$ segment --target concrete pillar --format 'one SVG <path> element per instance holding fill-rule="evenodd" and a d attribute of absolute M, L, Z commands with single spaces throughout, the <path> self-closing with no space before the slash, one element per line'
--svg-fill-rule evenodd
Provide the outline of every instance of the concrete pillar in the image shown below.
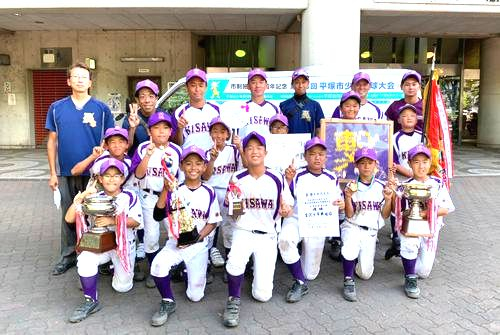
<path fill-rule="evenodd" d="M 309 5 L 302 15 L 301 46 L 301 66 L 320 66 L 328 68 L 329 71 L 340 73 L 351 74 L 359 69 L 360 22 L 360 8 L 357 1 L 351 1 L 347 7 L 343 2 L 317 0 L 309 0 Z"/>
<path fill-rule="evenodd" d="M 419 38 L 418 60 L 418 64 L 427 64 L 427 51 L 428 53 L 427 44 L 427 38 L 426 38 L 420 37 L 422 38 Z"/>
<path fill-rule="evenodd" d="M 478 130 L 477 145 L 479 146 L 500 148 L 500 58 L 497 56 L 500 55 L 500 38 L 490 38 L 481 41 L 480 60 L 480 85 L 478 123 Z"/>
<path fill-rule="evenodd" d="M 405 64 L 412 65 L 415 63 L 415 38 L 413 37 L 407 37 L 409 38 L 405 38 L 404 51 L 404 59 L 403 63 Z"/>
<path fill-rule="evenodd" d="M 276 56 L 275 52 L 276 48 L 276 36 L 259 36 L 258 59 L 258 66 L 261 67 L 272 69 L 276 67 Z"/>

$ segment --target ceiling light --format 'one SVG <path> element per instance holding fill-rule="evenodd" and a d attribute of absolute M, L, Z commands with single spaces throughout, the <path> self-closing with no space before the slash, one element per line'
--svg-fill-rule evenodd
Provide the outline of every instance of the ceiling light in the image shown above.
<path fill-rule="evenodd" d="M 364 59 L 370 58 L 371 56 L 371 52 L 369 51 L 365 51 L 361 53 L 360 57 Z"/>
<path fill-rule="evenodd" d="M 426 58 L 429 59 L 433 57 L 434 57 L 434 52 L 430 51 L 426 53 Z"/>
<path fill-rule="evenodd" d="M 239 58 L 245 57 L 246 53 L 244 50 L 240 49 L 235 51 L 235 56 Z"/>
<path fill-rule="evenodd" d="M 14 16 L 21 16 L 21 13 L 13 13 Z"/>

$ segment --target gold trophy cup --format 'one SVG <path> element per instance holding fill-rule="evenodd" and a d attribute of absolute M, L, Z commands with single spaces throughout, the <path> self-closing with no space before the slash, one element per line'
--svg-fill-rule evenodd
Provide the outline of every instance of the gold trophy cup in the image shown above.
<path fill-rule="evenodd" d="M 196 226 L 194 223 L 193 217 L 191 211 L 186 207 L 183 199 L 179 197 L 176 191 L 172 193 L 170 211 L 173 216 L 178 220 L 179 230 L 179 236 L 177 240 L 177 245 L 180 246 L 192 244 L 198 242 L 199 234 Z"/>
<path fill-rule="evenodd" d="M 410 207 L 403 212 L 403 220 L 401 232 L 404 236 L 413 237 L 431 237 L 432 235 L 430 229 L 428 219 L 423 219 L 422 212 L 427 210 L 427 201 L 431 196 L 431 185 L 408 183 L 403 185 L 403 196 L 408 200 Z"/>
<path fill-rule="evenodd" d="M 94 195 L 92 196 L 85 197 L 82 207 L 83 212 L 90 217 L 91 226 L 89 231 L 85 232 L 80 239 L 77 249 L 79 251 L 88 251 L 96 253 L 102 253 L 116 248 L 116 241 L 115 232 L 110 230 L 106 227 L 95 227 L 95 218 L 101 216 L 114 216 L 116 209 L 115 198 L 110 196 L 102 195 Z"/>

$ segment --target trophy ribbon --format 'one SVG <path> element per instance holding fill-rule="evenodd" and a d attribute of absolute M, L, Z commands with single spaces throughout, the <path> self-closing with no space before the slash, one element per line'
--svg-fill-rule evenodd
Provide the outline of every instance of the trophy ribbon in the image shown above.
<path fill-rule="evenodd" d="M 228 215 L 233 215 L 234 203 L 234 201 L 233 196 L 237 197 L 241 196 L 242 193 L 240 188 L 234 183 L 230 182 L 228 188 L 232 196 L 227 197 L 229 198 L 229 202 Z"/>
<path fill-rule="evenodd" d="M 126 272 L 131 273 L 130 265 L 130 261 L 128 244 L 127 237 L 127 216 L 124 210 L 119 213 L 115 216 L 116 226 L 115 234 L 117 247 L 115 249 L 118 256 L 121 264 Z"/>
<path fill-rule="evenodd" d="M 170 208 L 172 203 L 175 203 L 175 208 L 179 209 L 180 202 L 177 194 L 176 185 L 176 179 L 171 173 L 168 167 L 165 155 L 163 155 L 161 161 L 162 166 L 164 170 L 164 174 L 166 179 L 174 186 L 174 189 L 168 192 L 167 200 L 167 204 Z M 177 210 L 173 212 L 168 210 L 168 215 L 169 229 L 172 235 L 177 239 L 179 238 L 180 227 L 179 224 L 179 214 L 181 213 Z"/>
<path fill-rule="evenodd" d="M 427 207 L 428 209 L 427 216 L 429 224 L 430 232 L 431 232 L 433 236 L 437 227 L 438 211 L 437 201 L 432 197 L 427 200 Z M 432 250 L 436 248 L 436 244 L 433 238 L 429 238 L 428 240 L 427 238 L 427 250 Z"/>
<path fill-rule="evenodd" d="M 399 233 L 401 230 L 403 221 L 402 204 L 402 193 L 398 192 L 396 192 L 395 203 L 395 208 L 394 210 L 396 218 L 395 225 L 395 230 Z"/>
<path fill-rule="evenodd" d="M 76 216 L 76 244 L 77 246 L 83 234 L 84 233 L 88 231 L 88 229 L 87 225 L 85 221 L 85 217 L 82 210 L 82 206 L 81 205 L 77 205 L 75 210 Z"/>

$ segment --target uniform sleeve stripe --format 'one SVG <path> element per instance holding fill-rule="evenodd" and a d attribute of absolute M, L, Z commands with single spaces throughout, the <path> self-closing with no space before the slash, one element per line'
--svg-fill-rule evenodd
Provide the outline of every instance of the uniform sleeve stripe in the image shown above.
<path fill-rule="evenodd" d="M 266 169 L 265 175 L 266 174 L 267 175 L 276 183 L 277 189 L 276 207 L 275 211 L 273 215 L 273 219 L 276 219 L 278 214 L 280 204 L 280 200 L 283 187 L 283 185 L 282 183 L 277 176 L 270 172 Z"/>
<path fill-rule="evenodd" d="M 121 192 L 129 196 L 129 209 L 131 209 L 137 202 L 137 198 L 134 193 L 127 190 L 124 190 Z"/>
<path fill-rule="evenodd" d="M 220 110 L 219 106 L 216 105 L 210 102 L 207 102 L 207 104 L 214 108 L 217 112 L 220 116 Z"/>
<path fill-rule="evenodd" d="M 241 172 L 241 173 L 235 176 L 239 179 L 240 179 L 244 177 L 249 175 L 249 174 L 248 170 L 245 170 Z"/>
<path fill-rule="evenodd" d="M 210 214 L 210 210 L 213 203 L 215 199 L 215 192 L 208 186 L 203 183 L 202 182 L 202 187 L 208 192 L 209 196 L 209 202 L 207 210 L 205 215 L 205 219 L 208 219 Z"/>

